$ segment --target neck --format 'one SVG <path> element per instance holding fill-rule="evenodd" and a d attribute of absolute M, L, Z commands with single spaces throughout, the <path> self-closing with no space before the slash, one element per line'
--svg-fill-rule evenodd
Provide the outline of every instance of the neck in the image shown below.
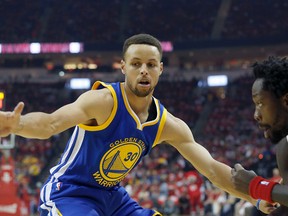
<path fill-rule="evenodd" d="M 152 102 L 152 92 L 148 95 L 144 97 L 140 97 L 136 95 L 130 90 L 128 86 L 124 85 L 124 88 L 126 96 L 130 106 L 135 113 L 137 114 L 145 112 L 149 113 L 148 112 L 149 108 Z"/>

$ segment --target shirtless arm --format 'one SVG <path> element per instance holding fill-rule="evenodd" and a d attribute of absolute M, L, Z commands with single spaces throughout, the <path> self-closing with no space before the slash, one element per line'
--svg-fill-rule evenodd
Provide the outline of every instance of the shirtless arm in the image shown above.
<path fill-rule="evenodd" d="M 235 189 L 231 181 L 231 168 L 228 166 L 212 158 L 212 157 L 208 151 L 194 140 L 193 135 L 190 130 L 186 123 L 179 119 L 168 113 L 166 122 L 161 136 L 162 140 L 170 144 L 176 148 L 184 158 L 185 158 L 202 174 L 210 180 L 213 184 L 222 189 L 235 196 L 248 201 L 255 205 L 257 200 L 252 199 L 250 196 Z M 271 210 L 262 210 L 263 211 L 267 212 Z"/>
<path fill-rule="evenodd" d="M 12 133 L 28 138 L 46 139 L 53 135 L 61 132 L 78 124 L 87 122 L 88 120 L 95 119 L 98 123 L 106 120 L 110 114 L 113 104 L 113 100 L 109 90 L 105 89 L 100 90 L 91 90 L 84 93 L 74 102 L 66 105 L 62 107 L 50 114 L 42 112 L 33 112 L 23 115 L 21 115 L 25 103 L 20 102 L 15 108 L 13 112 L 0 112 L 0 137 L 6 136 Z"/>
<path fill-rule="evenodd" d="M 288 206 L 288 154 L 288 145 L 287 138 L 285 137 L 277 144 L 276 149 L 276 154 L 278 167 L 280 172 L 280 176 L 282 177 L 282 183 L 274 186 L 271 193 L 271 199 L 275 202 L 279 203 L 283 205 Z M 249 185 L 253 178 L 257 176 L 255 172 L 251 170 L 247 170 L 243 168 L 240 164 L 237 164 L 233 167 L 235 168 L 233 172 L 233 179 L 235 186 L 237 189 L 242 191 L 247 194 L 249 194 Z"/>

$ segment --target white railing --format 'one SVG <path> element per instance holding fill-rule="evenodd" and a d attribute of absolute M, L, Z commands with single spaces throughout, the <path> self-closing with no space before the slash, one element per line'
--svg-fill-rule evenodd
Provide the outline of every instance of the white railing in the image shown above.
<path fill-rule="evenodd" d="M 15 146 L 15 134 L 13 134 L 9 135 L 10 136 L 4 138 L 0 138 L 0 149 L 13 149 Z"/>

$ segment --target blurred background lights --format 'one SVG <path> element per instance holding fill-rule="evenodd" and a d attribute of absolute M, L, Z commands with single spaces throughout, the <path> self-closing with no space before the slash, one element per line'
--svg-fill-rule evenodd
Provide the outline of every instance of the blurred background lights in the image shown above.
<path fill-rule="evenodd" d="M 30 52 L 33 54 L 39 54 L 41 51 L 41 47 L 40 43 L 31 43 L 30 46 Z"/>
<path fill-rule="evenodd" d="M 73 42 L 69 44 L 69 49 L 70 53 L 80 53 L 81 51 L 81 44 L 77 42 Z"/>

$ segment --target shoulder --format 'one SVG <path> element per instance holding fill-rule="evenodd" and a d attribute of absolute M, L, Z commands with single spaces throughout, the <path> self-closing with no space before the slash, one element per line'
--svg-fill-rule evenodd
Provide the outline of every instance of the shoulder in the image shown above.
<path fill-rule="evenodd" d="M 111 91 L 106 88 L 102 88 L 104 89 L 90 90 L 88 91 L 79 96 L 75 103 L 91 118 L 89 119 L 96 119 L 99 125 L 106 121 L 107 119 L 110 115 L 113 109 L 114 105 L 114 100 L 117 100 L 112 95 Z"/>
<path fill-rule="evenodd" d="M 179 118 L 174 116 L 174 115 L 167 111 L 167 116 L 166 123 L 165 125 L 166 129 L 177 129 L 179 127 L 186 125 L 186 124 L 183 120 Z"/>
<path fill-rule="evenodd" d="M 281 156 L 286 157 L 288 156 L 288 143 L 287 139 L 288 135 L 287 136 L 283 138 L 276 144 L 277 154 L 277 155 Z"/>
<path fill-rule="evenodd" d="M 78 99 L 83 101 L 84 102 L 101 103 L 101 104 L 104 103 L 113 104 L 113 101 L 114 99 L 110 90 L 106 88 L 102 88 L 104 89 L 100 89 L 90 90 L 82 94 Z"/>
<path fill-rule="evenodd" d="M 161 141 L 163 142 L 167 142 L 171 144 L 172 144 L 175 142 L 183 141 L 186 139 L 188 140 L 193 139 L 192 133 L 190 129 L 186 123 L 181 119 L 177 117 L 176 117 L 169 112 L 167 110 L 167 115 L 166 120 L 161 137 Z"/>
<path fill-rule="evenodd" d="M 277 144 L 276 147 L 276 152 L 277 162 L 281 177 L 283 178 L 285 184 L 287 184 L 288 180 L 288 146 L 287 137 L 283 137 Z"/>

